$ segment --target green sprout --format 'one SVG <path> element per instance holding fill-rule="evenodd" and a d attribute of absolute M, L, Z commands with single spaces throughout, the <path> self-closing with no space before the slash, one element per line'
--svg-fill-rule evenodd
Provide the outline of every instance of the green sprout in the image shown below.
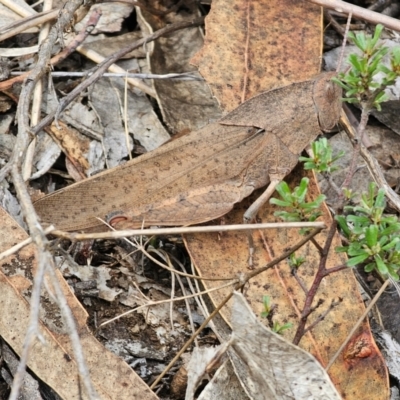
<path fill-rule="evenodd" d="M 278 334 L 280 334 L 285 330 L 290 329 L 293 325 L 291 322 L 281 325 L 277 322 L 272 322 L 272 317 L 273 311 L 275 307 L 272 303 L 271 297 L 266 295 L 264 296 L 263 297 L 263 307 L 264 311 L 261 312 L 261 316 L 262 318 L 266 318 L 269 320 L 269 324 L 272 331 Z"/>
<path fill-rule="evenodd" d="M 299 185 L 292 192 L 286 182 L 282 181 L 277 185 L 276 190 L 282 199 L 272 198 L 270 199 L 270 203 L 289 209 L 289 211 L 278 211 L 273 214 L 278 217 L 279 217 L 288 222 L 307 221 L 314 222 L 321 214 L 320 207 L 325 200 L 326 196 L 319 194 L 314 201 L 308 202 L 305 200 L 308 188 L 309 178 L 303 177 Z"/>
<path fill-rule="evenodd" d="M 285 330 L 290 329 L 293 325 L 293 324 L 289 322 L 282 325 L 281 326 L 278 322 L 274 322 L 272 327 L 271 330 L 276 333 L 279 334 L 280 334 Z"/>
<path fill-rule="evenodd" d="M 397 77 L 400 76 L 400 48 L 395 48 L 391 49 L 378 42 L 384 26 L 378 24 L 375 29 L 374 35 L 365 35 L 364 32 L 355 34 L 350 32 L 348 36 L 361 51 L 362 55 L 352 54 L 349 56 L 350 70 L 346 73 L 340 73 L 338 78 L 332 80 L 342 87 L 345 91 L 346 98 L 342 100 L 351 103 L 359 103 L 364 108 L 368 110 L 375 108 L 379 111 L 381 110 L 380 104 L 388 100 L 385 89 L 394 84 Z M 382 62 L 384 55 L 389 55 L 390 59 L 391 68 L 386 67 Z M 380 83 L 374 80 L 375 75 L 380 72 L 384 74 Z"/>
<path fill-rule="evenodd" d="M 370 183 L 368 192 L 362 195 L 359 206 L 345 206 L 346 215 L 338 215 L 335 217 L 342 232 L 349 244 L 346 246 L 338 247 L 335 251 L 342 252 L 346 252 L 349 257 L 347 264 L 350 268 L 359 264 L 365 264 L 364 268 L 366 272 L 370 272 L 375 271 L 385 278 L 389 276 L 396 280 L 399 280 L 400 258 L 400 224 L 396 216 L 385 216 L 384 213 L 386 202 L 383 188 L 376 192 L 376 184 Z"/>
<path fill-rule="evenodd" d="M 299 160 L 304 163 L 304 169 L 308 170 L 312 169 L 319 173 L 331 173 L 338 169 L 333 165 L 335 161 L 342 157 L 344 155 L 344 151 L 341 151 L 337 156 L 333 157 L 332 152 L 332 148 L 329 144 L 326 138 L 322 138 L 312 143 L 312 158 L 300 156 Z"/>
<path fill-rule="evenodd" d="M 296 258 L 295 253 L 292 253 L 289 257 L 288 263 L 289 261 L 289 266 L 293 269 L 297 269 L 305 262 L 305 258 L 303 257 L 297 257 Z"/>
<path fill-rule="evenodd" d="M 266 318 L 270 315 L 273 310 L 273 306 L 271 304 L 271 298 L 268 296 L 263 296 L 263 307 L 264 311 L 260 313 L 262 318 Z"/>

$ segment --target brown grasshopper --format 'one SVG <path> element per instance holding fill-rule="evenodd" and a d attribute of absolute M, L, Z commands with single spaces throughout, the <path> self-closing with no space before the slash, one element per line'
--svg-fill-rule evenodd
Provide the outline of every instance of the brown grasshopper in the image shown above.
<path fill-rule="evenodd" d="M 231 210 L 235 204 L 258 188 L 269 185 L 264 193 L 245 213 L 244 221 L 252 221 L 259 208 L 272 194 L 276 186 L 297 164 L 299 155 L 322 131 L 332 130 L 338 122 L 341 108 L 341 89 L 330 80 L 335 73 L 323 73 L 312 79 L 292 84 L 262 93 L 246 101 L 219 121 L 184 136 L 140 157 L 46 196 L 33 204 L 43 222 L 53 224 L 59 229 L 68 231 L 105 230 L 98 218 L 106 219 L 116 229 L 132 228 L 152 225 L 175 226 L 197 224 L 222 216 Z"/>

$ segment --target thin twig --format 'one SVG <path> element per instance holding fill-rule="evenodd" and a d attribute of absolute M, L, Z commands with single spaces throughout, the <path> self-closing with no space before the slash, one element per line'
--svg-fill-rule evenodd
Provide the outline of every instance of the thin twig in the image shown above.
<path fill-rule="evenodd" d="M 43 89 L 43 79 L 40 79 L 36 84 L 33 93 L 30 122 L 32 126 L 36 125 L 40 120 L 42 103 Z M 29 145 L 27 150 L 23 164 L 22 171 L 22 175 L 24 180 L 26 181 L 31 177 L 34 156 L 36 145 L 36 138 L 34 138 Z M 44 41 L 48 36 L 50 29 L 50 22 L 41 25 L 38 41 L 39 47 Z M 52 7 L 53 0 L 44 0 L 43 11 L 50 11 Z"/>
<path fill-rule="evenodd" d="M 97 81 L 108 68 L 123 56 L 129 52 L 159 38 L 160 37 L 180 29 L 197 26 L 201 25 L 204 21 L 203 17 L 194 20 L 175 23 L 167 26 L 157 31 L 145 38 L 136 41 L 107 58 L 100 64 L 96 67 L 96 71 L 67 95 L 61 102 L 57 110 L 50 113 L 43 119 L 41 123 L 31 130 L 31 134 L 35 134 L 41 130 L 50 123 L 54 117 L 58 117 L 68 104 L 81 94 L 81 92 L 89 86 Z"/>
<path fill-rule="evenodd" d="M 26 239 L 8 249 L 0 254 L 0 261 L 16 253 L 26 246 L 32 243 L 32 238 L 30 237 Z M 55 227 L 51 226 L 43 230 L 44 234 L 49 234 L 54 228 Z"/>
<path fill-rule="evenodd" d="M 51 11 L 29 16 L 23 20 L 19 21 L 13 23 L 8 26 L 2 28 L 2 34 L 0 34 L 0 42 L 10 38 L 28 29 L 47 22 L 57 19 L 59 15 L 60 10 L 56 9 Z"/>
<path fill-rule="evenodd" d="M 207 295 L 212 292 L 220 290 L 225 288 L 230 287 L 238 283 L 238 278 L 229 282 L 219 286 L 202 291 L 196 293 L 190 294 L 172 299 L 167 299 L 158 301 L 154 301 L 148 300 L 148 303 L 137 307 L 121 314 L 111 319 L 104 322 L 98 326 L 97 330 L 99 330 L 103 327 L 124 317 L 144 308 L 145 308 L 167 303 L 180 301 L 193 298 L 204 295 Z"/>
<path fill-rule="evenodd" d="M 320 260 L 319 265 L 312 284 L 309 290 L 308 290 L 299 322 L 293 341 L 293 344 L 298 345 L 305 332 L 305 327 L 308 317 L 313 311 L 312 305 L 315 297 L 320 286 L 322 279 L 331 273 L 337 272 L 342 269 L 344 269 L 343 266 L 327 269 L 326 266 L 330 249 L 337 230 L 337 224 L 336 220 L 333 220 L 327 237 L 324 246 L 320 252 Z"/>
<path fill-rule="evenodd" d="M 155 74 L 147 73 L 111 73 L 109 72 L 102 75 L 103 78 L 134 78 L 147 80 L 148 79 L 171 80 L 194 81 L 204 81 L 204 78 L 197 76 L 190 72 L 182 73 Z M 90 76 L 94 72 L 86 71 L 81 72 L 63 71 L 52 71 L 48 73 L 52 78 L 61 77 L 67 77 L 71 78 L 76 77 L 85 77 Z M 10 73 L 10 76 L 20 76 L 26 73 L 14 71 Z M 60 53 L 49 62 L 53 65 L 53 60 L 55 60 L 61 53 Z"/>
<path fill-rule="evenodd" d="M 364 159 L 371 174 L 378 187 L 384 189 L 386 198 L 387 198 L 392 206 L 400 212 L 400 198 L 394 190 L 390 187 L 385 178 L 379 164 L 375 158 L 363 144 L 361 144 L 360 149 L 360 154 Z M 356 133 L 353 127 L 350 123 L 344 111 L 342 109 L 341 122 L 350 140 L 353 142 L 356 140 Z"/>
<path fill-rule="evenodd" d="M 295 245 L 281 255 L 264 266 L 247 274 L 241 278 L 239 284 L 238 282 L 234 290 L 240 290 L 250 279 L 271 268 L 288 257 L 304 245 L 312 238 L 322 230 L 318 228 L 314 230 Z M 184 352 L 187 350 L 194 340 L 210 321 L 222 308 L 231 298 L 234 292 L 233 290 L 215 309 L 203 323 L 175 356 L 164 370 L 153 383 L 150 388 L 154 389 L 156 386 Z"/>
<path fill-rule="evenodd" d="M 336 11 L 347 15 L 352 12 L 353 17 L 357 18 L 376 24 L 380 23 L 388 28 L 396 31 L 400 31 L 400 22 L 398 19 L 392 18 L 382 14 L 360 7 L 338 0 L 306 0 L 312 3 L 319 5 L 325 8 L 331 9 Z"/>
<path fill-rule="evenodd" d="M 387 279 L 372 300 L 361 316 L 357 321 L 348 335 L 346 339 L 342 344 L 326 366 L 325 370 L 328 371 L 335 361 L 340 354 L 351 339 L 358 328 L 380 297 L 390 282 L 390 279 Z"/>
<path fill-rule="evenodd" d="M 341 51 L 336 70 L 336 73 L 340 72 L 344 56 L 346 46 L 347 38 L 350 26 L 352 15 L 352 13 L 350 12 L 347 19 L 346 28 L 344 32 L 344 34 Z"/>
<path fill-rule="evenodd" d="M 90 374 L 84 358 L 83 348 L 82 347 L 76 325 L 74 316 L 70 308 L 63 292 L 61 288 L 60 283 L 55 273 L 54 259 L 50 258 L 51 262 L 47 267 L 47 276 L 49 276 L 52 287 L 45 283 L 47 291 L 57 304 L 64 321 L 71 343 L 78 369 L 80 378 L 82 379 L 86 392 L 89 398 L 95 400 L 101 400 L 92 385 L 90 378 Z M 52 296 L 52 291 L 54 290 L 54 296 Z"/>
<path fill-rule="evenodd" d="M 305 329 L 303 334 L 305 334 L 310 331 L 319 323 L 324 320 L 324 319 L 328 314 L 329 312 L 333 310 L 333 308 L 340 304 L 342 301 L 342 299 L 338 300 L 340 301 L 332 301 L 331 304 L 324 313 L 317 317 L 316 320 Z"/>
<path fill-rule="evenodd" d="M 280 223 L 243 224 L 227 225 L 198 226 L 186 227 L 177 227 L 146 229 L 137 229 L 95 233 L 79 233 L 67 232 L 55 229 L 50 234 L 54 236 L 74 241 L 78 241 L 96 239 L 114 239 L 132 236 L 145 236 L 173 234 L 188 234 L 197 233 L 220 232 L 243 231 L 263 229 L 287 229 L 310 228 L 318 228 L 323 229 L 327 227 L 324 222 L 284 222 Z"/>

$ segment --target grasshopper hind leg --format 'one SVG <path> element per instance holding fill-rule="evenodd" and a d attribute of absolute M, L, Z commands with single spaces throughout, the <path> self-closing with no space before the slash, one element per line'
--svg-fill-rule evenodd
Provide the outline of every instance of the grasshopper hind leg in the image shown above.
<path fill-rule="evenodd" d="M 266 189 L 262 194 L 245 212 L 243 218 L 243 223 L 247 224 L 252 222 L 255 218 L 260 208 L 267 202 L 274 192 L 276 187 L 281 180 L 279 179 L 272 179 Z M 252 231 L 249 231 L 247 235 L 248 236 L 249 252 L 249 257 L 248 261 L 249 269 L 253 267 L 254 243 L 253 237 L 252 235 Z"/>

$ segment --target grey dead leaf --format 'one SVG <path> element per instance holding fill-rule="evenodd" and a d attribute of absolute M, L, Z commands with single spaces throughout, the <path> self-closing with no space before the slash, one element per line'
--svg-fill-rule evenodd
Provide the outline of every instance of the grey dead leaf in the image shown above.
<path fill-rule="evenodd" d="M 6 181 L 3 181 L 0 187 L 0 206 L 10 214 L 18 223 L 21 227 L 26 228 L 26 226 L 22 216 L 20 204 L 19 203 L 15 196 L 12 195 L 8 189 L 8 187 L 5 187 Z"/>
<path fill-rule="evenodd" d="M 96 26 L 94 30 L 91 32 L 93 35 L 104 32 L 110 33 L 115 32 L 120 32 L 122 24 L 127 17 L 132 13 L 133 7 L 132 5 L 126 3 L 122 3 L 110 2 L 112 3 L 99 4 L 93 5 L 90 10 L 85 17 L 79 23 L 75 25 L 75 31 L 81 31 L 87 22 L 93 10 L 100 10 L 102 14 L 99 21 Z"/>
<path fill-rule="evenodd" d="M 277 334 L 268 329 L 258 321 L 242 294 L 235 292 L 232 310 L 233 348 L 238 355 L 245 363 L 252 381 L 249 386 L 253 389 L 252 397 L 256 400 L 272 399 L 281 400 L 337 400 L 341 398 L 331 382 L 329 377 L 325 371 L 312 355 L 292 344 Z"/>
<path fill-rule="evenodd" d="M 217 100 L 213 96 L 207 83 L 202 81 L 153 80 L 153 85 L 157 94 L 157 100 L 164 120 L 173 132 L 179 132 L 185 129 L 194 130 L 199 129 L 211 121 L 217 120 L 221 115 Z M 152 43 L 148 51 L 152 50 L 148 57 L 149 66 L 151 73 L 157 74 L 190 72 L 196 76 L 201 77 L 196 67 L 188 63 L 194 54 L 203 47 L 203 35 L 200 28 L 192 28 L 176 31 Z M 200 15 L 196 2 L 188 2 L 183 10 L 178 13 L 170 13 L 161 17 L 152 15 L 141 8 L 136 7 L 138 22 L 144 34 L 150 34 L 168 24 L 195 18 Z M 165 10 L 166 1 L 156 2 L 161 10 Z"/>
<path fill-rule="evenodd" d="M 86 281 L 93 280 L 96 282 L 96 286 L 99 291 L 98 297 L 102 299 L 110 302 L 114 301 L 117 296 L 123 291 L 121 290 L 116 290 L 111 288 L 107 286 L 107 281 L 111 279 L 109 268 L 102 266 L 97 267 L 93 267 L 89 265 L 82 266 L 70 263 L 64 260 L 61 264 L 60 269 L 64 277 L 69 277 L 74 276 L 78 278 L 82 281 Z"/>
<path fill-rule="evenodd" d="M 246 394 L 241 385 L 230 362 L 228 360 L 220 367 L 214 375 L 212 379 L 203 390 L 197 400 L 233 400 L 231 399 L 240 400 L 249 400 L 249 398 Z"/>
<path fill-rule="evenodd" d="M 185 400 L 193 400 L 195 392 L 197 388 L 200 384 L 203 378 L 207 377 L 207 368 L 217 355 L 223 346 L 222 345 L 215 347 L 195 347 L 191 355 L 190 361 L 187 366 L 187 372 L 188 378 L 187 389 L 186 393 Z"/>
<path fill-rule="evenodd" d="M 391 376 L 395 378 L 400 383 L 400 345 L 391 334 L 390 332 L 383 330 L 374 331 L 376 335 L 375 337 L 380 346 L 381 350 L 385 357 L 386 362 Z"/>
<path fill-rule="evenodd" d="M 34 168 L 30 179 L 36 179 L 40 177 L 46 173 L 53 165 L 61 153 L 61 150 L 48 134 L 42 131 L 37 135 L 37 139 L 34 156 L 33 163 Z"/>
<path fill-rule="evenodd" d="M 11 375 L 3 367 L 1 370 L 1 374 L 3 378 L 8 384 L 11 388 L 13 379 L 11 378 L 16 374 L 19 362 L 19 359 L 15 355 L 11 348 L 4 342 L 2 342 L 1 347 L 1 356 L 7 365 L 9 371 Z M 38 381 L 33 378 L 29 373 L 26 373 L 23 379 L 23 383 L 19 395 L 19 400 L 43 400 L 39 390 L 39 385 Z"/>
<path fill-rule="evenodd" d="M 127 46 L 133 42 L 142 38 L 142 34 L 141 31 L 134 31 L 121 34 L 117 36 L 109 37 L 103 34 L 100 34 L 95 36 L 89 35 L 81 47 L 85 49 L 89 49 L 96 52 L 100 54 L 104 57 L 110 56 L 121 49 Z M 138 48 L 124 55 L 121 59 L 138 58 L 145 58 L 146 54 L 143 48 Z"/>
<path fill-rule="evenodd" d="M 100 118 L 101 123 L 104 129 L 104 143 L 106 150 L 109 167 L 113 167 L 119 165 L 122 159 L 128 155 L 125 136 L 123 116 L 124 98 L 124 80 L 112 78 L 108 80 L 104 79 L 95 84 L 91 95 L 92 100 L 92 104 Z M 128 90 L 127 110 L 128 120 L 127 122 L 129 134 L 133 136 L 148 152 L 158 147 L 170 138 L 170 136 L 160 122 L 149 101 L 146 96 L 141 93 Z M 135 60 L 128 60 L 119 64 L 119 65 L 127 69 L 137 69 L 138 66 Z"/>
<path fill-rule="evenodd" d="M 371 153 L 378 161 L 381 167 L 386 180 L 391 187 L 395 187 L 398 183 L 400 178 L 400 167 L 398 155 L 400 152 L 400 142 L 397 134 L 393 132 L 388 128 L 381 126 L 369 125 L 366 130 L 366 134 L 371 145 L 369 149 Z M 339 168 L 332 173 L 332 179 L 339 186 L 345 178 L 348 167 L 353 156 L 352 145 L 346 133 L 342 131 L 330 138 L 329 142 L 332 147 L 334 156 L 344 150 L 344 155 L 334 163 Z M 350 187 L 355 195 L 355 200 L 359 199 L 361 194 L 367 190 L 369 184 L 373 179 L 363 158 L 360 155 L 357 162 L 357 169 L 355 173 L 355 178 L 353 179 Z M 335 195 L 328 183 L 323 177 L 319 177 L 319 182 L 321 189 L 328 199 L 328 203 L 334 200 Z"/>

